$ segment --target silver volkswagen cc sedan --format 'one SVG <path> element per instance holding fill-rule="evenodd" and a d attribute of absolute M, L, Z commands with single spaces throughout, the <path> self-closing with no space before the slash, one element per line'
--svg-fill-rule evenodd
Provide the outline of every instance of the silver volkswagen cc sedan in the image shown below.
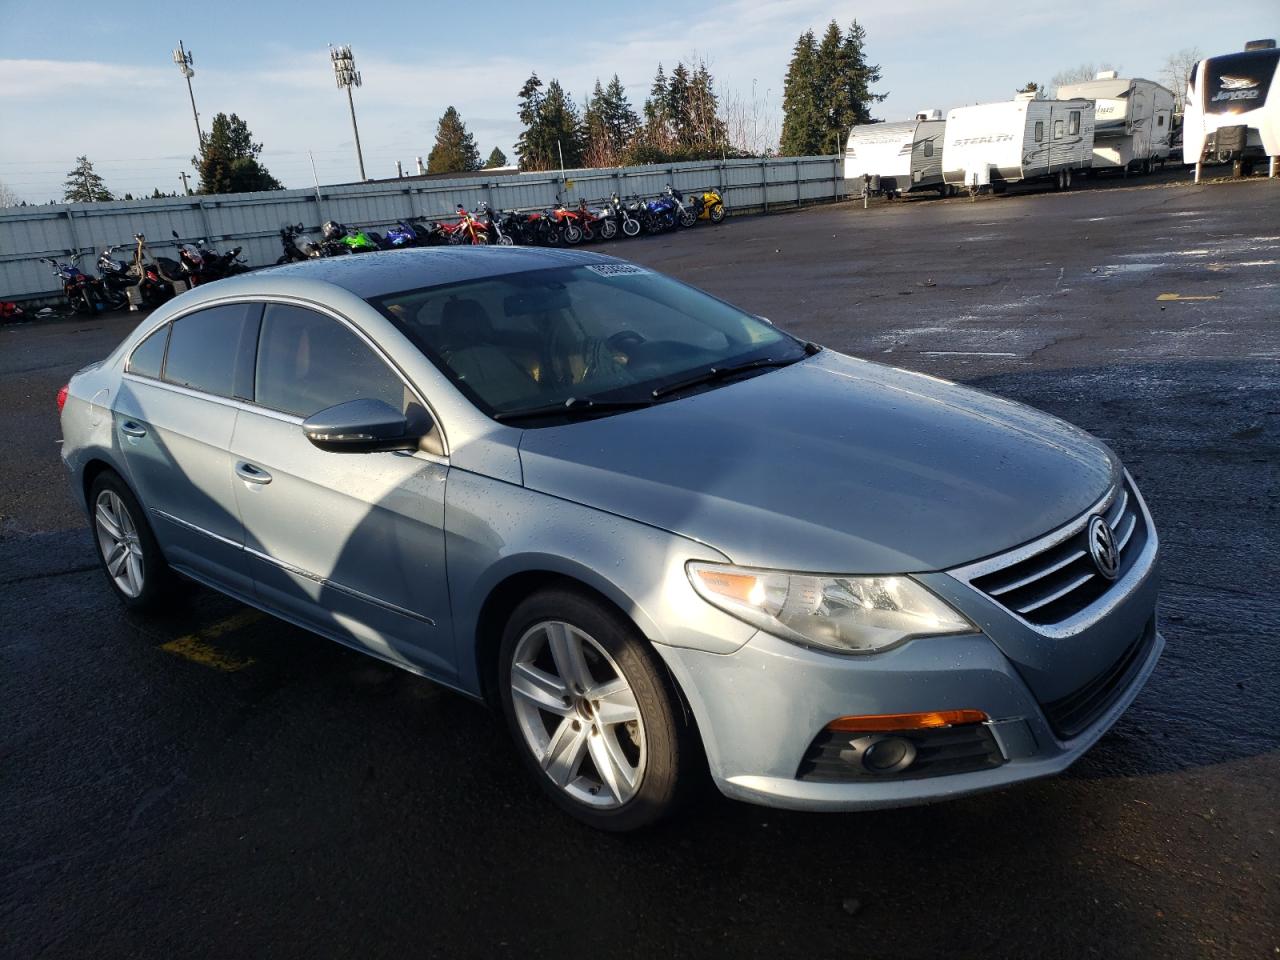
<path fill-rule="evenodd" d="M 410 250 L 284 266 L 198 288 L 147 317 L 108 358 L 76 373 L 61 395 L 64 457 L 76 498 L 85 506 L 107 581 L 128 608 L 143 610 L 167 599 L 178 573 L 298 625 L 501 708 L 526 768 L 560 807 L 600 829 L 631 830 L 666 814 L 705 773 L 731 798 L 806 810 L 855 810 L 940 800 L 1063 771 L 1117 720 L 1150 674 L 1164 645 L 1156 627 L 1157 533 L 1135 484 L 1106 445 L 1064 422 L 989 394 L 821 349 L 727 303 L 640 266 L 596 254 L 513 248 Z"/>

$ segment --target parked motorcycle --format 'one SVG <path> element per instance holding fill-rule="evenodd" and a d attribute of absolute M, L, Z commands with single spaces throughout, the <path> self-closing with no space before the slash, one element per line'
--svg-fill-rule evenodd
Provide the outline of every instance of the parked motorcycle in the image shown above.
<path fill-rule="evenodd" d="M 329 220 L 322 227 L 322 256 L 332 256 L 376 251 L 380 249 L 377 241 L 367 233 L 361 230 L 353 230 L 336 221 Z"/>
<path fill-rule="evenodd" d="M 287 225 L 280 230 L 280 235 L 283 254 L 277 259 L 276 263 L 281 264 L 293 262 L 301 262 L 321 256 L 321 245 L 309 236 L 303 233 L 303 225 L 299 223 L 295 225 Z"/>
<path fill-rule="evenodd" d="M 388 229 L 382 240 L 381 245 L 383 249 L 401 249 L 425 245 L 430 228 L 411 222 L 401 221 Z"/>
<path fill-rule="evenodd" d="M 171 258 L 153 255 L 147 247 L 144 234 L 135 234 L 133 263 L 128 267 L 130 275 L 138 279 L 139 293 L 144 304 L 154 307 L 167 301 L 189 286 L 180 264 Z"/>
<path fill-rule="evenodd" d="M 705 219 L 715 224 L 722 223 L 728 213 L 720 193 L 716 190 L 708 188 L 693 196 L 692 201 L 700 219 Z"/>
<path fill-rule="evenodd" d="M 617 234 L 618 226 L 607 210 L 600 208 L 589 208 L 585 199 L 580 199 L 577 211 L 585 240 L 612 240 Z"/>
<path fill-rule="evenodd" d="M 85 254 L 77 254 L 69 263 L 50 258 L 39 258 L 51 266 L 55 275 L 62 284 L 64 296 L 77 313 L 90 314 L 122 308 L 127 302 L 127 298 L 109 289 L 99 278 L 85 274 L 76 265 Z"/>
<path fill-rule="evenodd" d="M 235 247 L 227 254 L 221 254 L 210 246 L 207 240 L 202 240 L 197 243 L 183 242 L 176 231 L 170 231 L 175 240 L 179 241 L 179 262 L 192 287 L 216 281 L 234 275 L 248 272 L 248 266 L 238 259 L 242 247 Z"/>
<path fill-rule="evenodd" d="M 674 200 L 670 197 L 664 195 L 643 202 L 643 209 L 642 221 L 647 233 L 660 233 L 675 229 L 679 223 L 678 207 Z"/>
<path fill-rule="evenodd" d="M 642 230 L 641 222 L 632 212 L 632 206 L 622 201 L 617 193 L 612 193 L 606 206 L 608 215 L 615 225 L 615 230 L 620 230 L 623 235 L 629 238 L 637 236 Z"/>
<path fill-rule="evenodd" d="M 498 245 L 511 246 L 515 244 L 515 232 L 507 230 L 505 225 L 510 225 L 513 215 L 507 214 L 500 210 L 495 210 L 489 206 L 487 202 L 482 201 L 478 208 L 481 215 L 484 219 L 484 224 L 491 242 Z"/>
<path fill-rule="evenodd" d="M 675 222 L 677 226 L 687 228 L 695 225 L 698 218 L 698 213 L 691 204 L 686 204 L 683 193 L 672 188 L 671 184 L 667 184 L 664 189 L 663 194 L 659 199 L 674 205 Z"/>

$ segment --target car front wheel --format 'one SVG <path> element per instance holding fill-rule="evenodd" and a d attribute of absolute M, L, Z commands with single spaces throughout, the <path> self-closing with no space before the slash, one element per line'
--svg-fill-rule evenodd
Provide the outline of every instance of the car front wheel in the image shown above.
<path fill-rule="evenodd" d="M 508 622 L 502 642 L 500 688 L 505 716 L 525 765 L 556 804 L 586 824 L 609 831 L 629 831 L 655 822 L 675 808 L 693 775 L 697 742 L 671 681 L 649 645 L 618 612 L 586 594 L 568 590 L 550 590 L 533 595 L 520 604 Z"/>

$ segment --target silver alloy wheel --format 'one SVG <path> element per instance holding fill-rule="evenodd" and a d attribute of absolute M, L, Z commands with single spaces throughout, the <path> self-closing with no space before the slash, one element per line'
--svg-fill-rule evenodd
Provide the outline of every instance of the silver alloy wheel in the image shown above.
<path fill-rule="evenodd" d="M 619 808 L 634 796 L 644 776 L 646 756 L 644 729 L 635 695 L 615 660 L 589 634 L 563 621 L 542 621 L 527 630 L 516 645 L 509 676 L 515 717 L 530 751 L 550 780 L 575 800 L 599 809 Z"/>
<path fill-rule="evenodd" d="M 144 587 L 143 550 L 136 525 L 122 499 L 110 489 L 100 492 L 95 504 L 95 524 L 99 545 L 107 570 L 117 587 L 127 598 L 137 598 Z"/>

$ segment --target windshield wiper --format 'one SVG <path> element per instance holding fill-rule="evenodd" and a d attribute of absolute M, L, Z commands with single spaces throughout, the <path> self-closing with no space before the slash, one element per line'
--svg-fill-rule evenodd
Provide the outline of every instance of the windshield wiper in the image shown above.
<path fill-rule="evenodd" d="M 521 410 L 499 412 L 492 415 L 493 419 L 502 422 L 508 422 L 557 416 L 575 417 L 641 408 L 653 405 L 654 401 L 648 399 L 626 400 L 595 400 L 571 397 L 562 402 Z"/>
<path fill-rule="evenodd" d="M 720 367 L 711 367 L 689 377 L 654 389 L 650 394 L 655 400 L 691 387 L 715 382 L 743 372 L 759 369 L 788 366 L 804 358 L 804 356 L 784 359 L 763 358 Z M 807 349 L 805 355 L 810 355 Z"/>

